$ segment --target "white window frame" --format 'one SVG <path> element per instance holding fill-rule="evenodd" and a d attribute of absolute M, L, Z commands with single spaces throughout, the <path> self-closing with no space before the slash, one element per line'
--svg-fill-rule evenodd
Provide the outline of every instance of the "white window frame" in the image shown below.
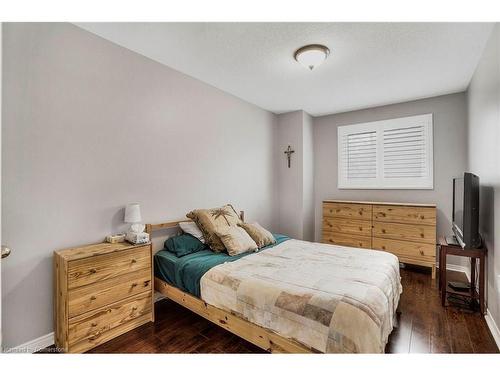
<path fill-rule="evenodd" d="M 433 127 L 433 114 L 419 115 L 358 124 L 341 126 L 338 127 L 338 161 L 337 165 L 338 171 L 338 189 L 433 189 Z M 383 140 L 384 130 L 410 127 L 415 126 L 423 126 L 426 139 L 427 173 L 425 177 L 411 178 L 384 178 L 384 145 Z M 349 180 L 344 172 L 343 166 L 345 161 L 342 153 L 343 149 L 342 140 L 346 135 L 376 131 L 377 137 L 376 163 L 377 167 L 376 178 Z"/>

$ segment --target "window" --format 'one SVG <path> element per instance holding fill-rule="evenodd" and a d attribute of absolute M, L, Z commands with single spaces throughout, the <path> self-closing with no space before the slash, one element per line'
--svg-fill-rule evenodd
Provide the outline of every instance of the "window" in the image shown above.
<path fill-rule="evenodd" d="M 425 114 L 416 116 L 338 127 L 338 188 L 343 189 L 433 189 L 433 132 L 432 127 L 433 121 L 432 114 Z"/>

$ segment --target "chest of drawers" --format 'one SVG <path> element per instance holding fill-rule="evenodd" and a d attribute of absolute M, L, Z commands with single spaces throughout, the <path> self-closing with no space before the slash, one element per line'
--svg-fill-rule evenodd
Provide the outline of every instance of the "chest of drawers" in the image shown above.
<path fill-rule="evenodd" d="M 55 340 L 56 346 L 66 352 L 77 353 L 84 352 L 115 337 L 154 319 L 153 296 L 152 250 L 149 244 L 133 245 L 126 243 L 102 243 L 58 251 L 54 252 L 54 306 Z"/>
<path fill-rule="evenodd" d="M 428 204 L 390 203 L 370 202 L 344 201 L 330 200 L 323 202 L 323 215 L 322 238 L 323 243 L 336 244 L 346 246 L 387 251 L 396 255 L 402 263 L 414 264 L 431 267 L 433 279 L 435 277 L 436 249 L 436 205 Z"/>

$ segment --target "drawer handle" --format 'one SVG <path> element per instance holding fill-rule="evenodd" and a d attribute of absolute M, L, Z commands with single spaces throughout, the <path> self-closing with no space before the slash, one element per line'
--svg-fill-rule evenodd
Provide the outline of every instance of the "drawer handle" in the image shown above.
<path fill-rule="evenodd" d="M 96 300 L 96 296 L 92 296 L 91 295 L 90 300 Z"/>
<path fill-rule="evenodd" d="M 386 250 L 386 247 L 384 246 L 382 246 L 382 250 Z"/>
<path fill-rule="evenodd" d="M 382 233 L 386 233 L 386 230 L 384 229 L 382 229 Z"/>
<path fill-rule="evenodd" d="M 94 268 L 93 268 L 88 271 L 92 274 L 94 274 L 98 271 Z"/>
<path fill-rule="evenodd" d="M 424 238 L 424 233 L 422 233 L 420 234 L 421 238 Z"/>
<path fill-rule="evenodd" d="M 132 285 L 130 286 L 135 287 L 138 285 L 135 281 L 133 284 L 132 282 Z"/>
<path fill-rule="evenodd" d="M 359 227 L 359 231 L 362 231 L 364 229 L 361 227 Z"/>
<path fill-rule="evenodd" d="M 100 332 L 97 333 L 93 336 L 88 339 L 89 341 L 93 341 L 100 337 L 102 333 Z"/>
<path fill-rule="evenodd" d="M 363 213 L 362 209 L 361 211 L 360 209 L 358 212 L 359 215 L 362 215 Z"/>
<path fill-rule="evenodd" d="M 131 260 L 131 263 L 136 263 L 137 261 L 135 258 Z"/>
<path fill-rule="evenodd" d="M 422 219 L 425 219 L 424 215 L 422 215 L 421 214 L 420 219 L 424 220 Z"/>
<path fill-rule="evenodd" d="M 97 323 L 96 322 L 92 322 L 91 325 L 92 327 L 96 327 L 97 325 Z"/>
<path fill-rule="evenodd" d="M 146 280 L 148 281 L 144 281 L 144 285 L 145 287 L 149 286 L 150 282 L 150 280 Z"/>
<path fill-rule="evenodd" d="M 387 215 L 384 213 L 380 213 L 381 216 L 384 217 Z"/>
<path fill-rule="evenodd" d="M 422 250 L 420 250 L 420 255 L 424 256 L 422 255 L 424 255 L 424 251 Z"/>
<path fill-rule="evenodd" d="M 135 307 L 134 305 L 132 308 L 132 311 L 136 311 L 137 309 L 136 305 Z"/>

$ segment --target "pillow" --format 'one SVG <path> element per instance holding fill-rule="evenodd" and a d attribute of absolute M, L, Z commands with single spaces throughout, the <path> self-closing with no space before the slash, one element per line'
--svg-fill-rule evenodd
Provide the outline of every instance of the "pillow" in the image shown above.
<path fill-rule="evenodd" d="M 204 240 L 203 234 L 196 224 L 197 223 L 191 222 L 180 222 L 179 225 L 183 232 L 184 232 L 193 236 L 199 240 L 200 242 L 205 243 L 205 238 Z"/>
<path fill-rule="evenodd" d="M 271 232 L 262 227 L 259 223 L 255 222 L 256 223 L 245 223 L 239 224 L 249 235 L 257 245 L 259 249 L 260 248 L 271 245 L 276 243 L 276 239 L 274 237 Z"/>
<path fill-rule="evenodd" d="M 180 257 L 203 250 L 206 247 L 203 243 L 193 236 L 189 234 L 180 234 L 182 235 L 174 236 L 169 238 L 165 241 L 164 246 L 168 251 L 174 254 L 178 257 Z"/>
<path fill-rule="evenodd" d="M 227 226 L 215 232 L 226 248 L 229 255 L 232 256 L 238 255 L 250 251 L 254 251 L 258 250 L 257 244 L 252 239 L 245 230 L 240 227 L 236 226 Z"/>
<path fill-rule="evenodd" d="M 219 208 L 207 209 L 197 209 L 189 212 L 186 216 L 194 221 L 202 232 L 206 242 L 214 252 L 221 252 L 226 249 L 223 243 L 215 232 L 231 226 L 236 226 L 242 222 L 232 205 L 228 204 Z"/>

